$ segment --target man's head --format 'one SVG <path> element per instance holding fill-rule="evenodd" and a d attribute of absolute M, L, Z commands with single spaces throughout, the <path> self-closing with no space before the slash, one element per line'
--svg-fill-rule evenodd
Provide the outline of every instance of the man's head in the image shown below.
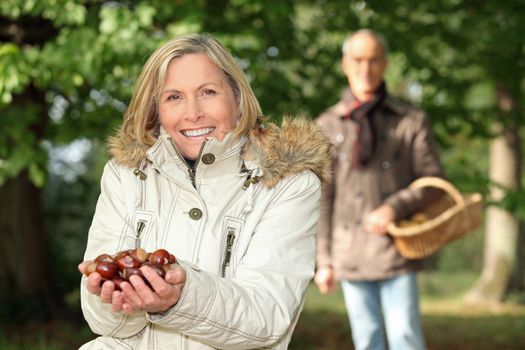
<path fill-rule="evenodd" d="M 346 39 L 343 45 L 343 55 L 342 62 L 343 70 L 347 78 L 353 94 L 361 101 L 366 101 L 370 99 L 381 84 L 387 67 L 387 62 L 388 46 L 386 41 L 383 36 L 371 30 L 363 29 L 354 33 Z"/>

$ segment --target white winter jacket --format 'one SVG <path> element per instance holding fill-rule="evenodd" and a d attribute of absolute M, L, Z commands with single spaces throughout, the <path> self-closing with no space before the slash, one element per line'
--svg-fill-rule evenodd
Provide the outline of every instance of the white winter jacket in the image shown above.
<path fill-rule="evenodd" d="M 111 311 L 111 305 L 102 303 L 98 296 L 87 293 L 84 276 L 81 285 L 81 302 L 84 316 L 93 332 L 102 336 L 84 345 L 81 349 L 139 349 L 144 350 L 167 349 L 286 349 L 304 302 L 305 290 L 314 273 L 316 227 L 319 214 L 320 186 L 329 157 L 324 137 L 312 123 L 301 120 L 286 121 L 280 129 L 274 126 L 255 129 L 249 135 L 236 140 L 229 135 L 221 142 L 214 139 L 205 142 L 193 173 L 180 157 L 168 134 L 162 133 L 152 147 L 138 146 L 130 140 L 122 140 L 122 149 L 113 152 L 114 157 L 105 167 L 101 182 L 101 193 L 89 234 L 85 259 L 90 260 L 102 253 L 115 253 L 120 250 L 134 248 L 137 238 L 141 247 L 148 251 L 164 248 L 173 253 L 187 272 L 187 280 L 178 303 L 163 315 L 138 312 L 131 316 Z"/>

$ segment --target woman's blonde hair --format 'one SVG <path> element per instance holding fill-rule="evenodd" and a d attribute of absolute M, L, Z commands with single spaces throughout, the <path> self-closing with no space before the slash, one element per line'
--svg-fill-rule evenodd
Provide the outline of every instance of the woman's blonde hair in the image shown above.
<path fill-rule="evenodd" d="M 125 113 L 123 122 L 119 134 L 124 133 L 127 139 L 132 140 L 140 144 L 153 145 L 157 138 L 160 125 L 157 112 L 158 101 L 166 80 L 169 63 L 174 59 L 188 54 L 203 53 L 223 72 L 233 92 L 238 105 L 240 115 L 238 124 L 234 131 L 235 138 L 246 134 L 263 118 L 259 103 L 252 90 L 243 72 L 229 51 L 211 35 L 190 34 L 178 37 L 166 43 L 156 50 L 147 60 L 136 83 L 130 103 Z"/>

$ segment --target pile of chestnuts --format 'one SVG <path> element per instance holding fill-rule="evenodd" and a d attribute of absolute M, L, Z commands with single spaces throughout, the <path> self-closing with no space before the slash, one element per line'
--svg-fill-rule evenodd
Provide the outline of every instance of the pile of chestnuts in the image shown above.
<path fill-rule="evenodd" d="M 121 251 L 114 255 L 104 254 L 99 255 L 92 263 L 87 266 L 85 273 L 88 277 L 93 272 L 99 273 L 102 278 L 102 282 L 110 280 L 115 284 L 115 289 L 120 290 L 120 282 L 128 281 L 130 276 L 136 275 L 142 278 L 147 282 L 144 278 L 140 270 L 140 266 L 148 266 L 161 277 L 164 278 L 166 272 L 170 270 L 170 265 L 177 262 L 175 256 L 164 249 L 159 249 L 151 253 L 146 252 L 143 248 L 134 249 Z"/>

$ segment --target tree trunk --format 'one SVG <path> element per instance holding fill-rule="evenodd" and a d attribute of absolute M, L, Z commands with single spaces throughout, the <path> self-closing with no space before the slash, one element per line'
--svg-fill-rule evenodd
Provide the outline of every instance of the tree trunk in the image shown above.
<path fill-rule="evenodd" d="M 525 290 L 524 279 L 525 269 L 524 271 L 525 255 L 525 223 L 522 219 L 519 222 L 519 228 L 517 248 L 517 255 L 515 267 L 511 280 L 509 284 L 509 291 L 523 292 Z"/>
<path fill-rule="evenodd" d="M 519 221 L 509 212 L 499 207 L 492 205 L 486 211 L 485 242 L 483 267 L 481 275 L 478 280 L 465 297 L 465 301 L 473 303 L 500 302 L 504 299 L 516 260 L 519 228 Z M 519 185 L 520 162 L 519 137 L 517 128 L 506 127 L 499 124 L 495 126 L 498 135 L 490 143 L 490 166 L 489 173 L 490 179 L 493 184 L 490 189 L 490 200 L 497 202 L 501 200 L 508 191 L 515 190 Z"/>
<path fill-rule="evenodd" d="M 26 172 L 22 172 L 15 178 L 7 180 L 0 188 L 0 229 L 2 233 L 2 244 L 0 244 L 0 301 L 11 303 L 12 308 L 25 306 L 23 304 L 42 307 L 40 310 L 33 310 L 41 315 L 56 316 L 62 311 L 62 303 L 55 291 L 50 265 L 51 259 L 48 242 L 45 234 L 41 201 L 41 190 L 33 185 L 29 180 Z M 14 313 L 20 310 L 9 310 Z M 13 299 L 18 301 L 13 303 Z"/>
<path fill-rule="evenodd" d="M 49 243 L 46 237 L 43 212 L 42 191 L 30 181 L 27 170 L 23 170 L 15 177 L 7 179 L 0 187 L 0 229 L 1 234 L 0 255 L 0 304 L 5 315 L 12 319 L 23 320 L 31 315 L 41 317 L 55 317 L 64 315 L 65 308 L 61 296 L 56 291 L 51 266 L 52 260 Z M 45 93 L 31 84 L 22 93 L 13 96 L 11 108 L 19 108 L 21 111 L 32 108 L 36 113 L 37 118 L 28 131 L 38 139 L 42 139 L 48 117 L 47 113 L 48 109 L 45 98 Z"/>

